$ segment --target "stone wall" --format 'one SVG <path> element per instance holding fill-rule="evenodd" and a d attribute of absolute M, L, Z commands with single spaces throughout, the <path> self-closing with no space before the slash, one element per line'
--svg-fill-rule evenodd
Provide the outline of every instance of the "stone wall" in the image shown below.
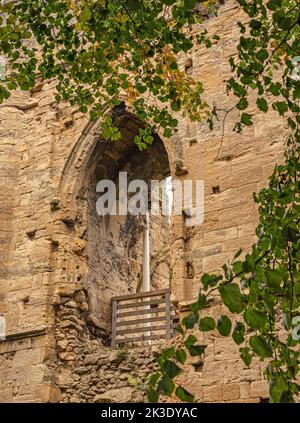
<path fill-rule="evenodd" d="M 109 316 L 108 304 L 114 289 L 106 296 L 101 289 L 93 296 L 95 285 L 90 277 L 96 242 L 93 236 L 86 182 L 98 165 L 108 166 L 108 159 L 98 161 L 94 155 L 95 149 L 102 141 L 100 135 L 100 122 L 90 123 L 87 117 L 64 104 L 56 104 L 53 96 L 55 81 L 39 84 L 29 93 L 16 92 L 0 109 L 0 313 L 6 317 L 8 339 L 0 344 L 0 399 L 7 402 L 20 401 L 94 401 L 102 389 L 111 389 L 132 388 L 123 373 L 135 374 L 136 370 L 123 370 L 114 365 L 117 351 L 110 352 L 106 346 L 109 342 L 108 319 L 95 316 L 95 306 L 102 301 L 107 307 L 104 315 Z M 275 112 L 265 114 L 255 111 L 254 126 L 239 134 L 231 132 L 237 117 L 234 113 L 228 115 L 224 127 L 222 116 L 212 133 L 204 124 L 197 124 L 181 118 L 177 132 L 171 140 L 161 138 L 168 156 L 170 174 L 181 181 L 188 179 L 205 181 L 205 220 L 201 226 L 186 227 L 183 216 L 174 216 L 172 220 L 170 250 L 161 260 L 162 268 L 156 273 L 162 275 L 156 281 L 157 286 L 170 278 L 173 302 L 183 309 L 197 294 L 200 278 L 203 273 L 217 271 L 241 246 L 247 251 L 254 241 L 257 211 L 252 200 L 252 193 L 266 185 L 275 163 L 282 161 L 284 125 Z M 267 396 L 261 364 L 256 360 L 250 370 L 244 367 L 233 342 L 210 334 L 204 363 L 191 363 L 186 378 L 186 387 L 194 391 L 199 401 L 259 401 Z M 222 38 L 209 49 L 198 47 L 181 59 L 181 65 L 204 83 L 207 101 L 226 109 L 237 101 L 226 94 L 226 80 L 230 74 L 228 59 L 234 52 L 239 33 L 236 22 L 244 17 L 234 1 L 228 0 L 220 9 L 218 17 L 209 19 L 204 24 L 210 33 L 218 33 Z M 216 317 L 222 308 L 217 300 L 208 311 Z M 150 357 L 146 349 L 129 352 L 134 355 Z M 88 362 L 90 354 L 96 354 L 97 363 Z M 120 143 L 115 144 L 120 150 L 129 148 Z M 102 372 L 108 385 L 101 385 Z M 113 374 L 117 374 L 115 385 L 111 385 Z M 162 226 L 156 222 L 158 232 Z M 108 365 L 111 356 L 112 368 Z"/>
<path fill-rule="evenodd" d="M 86 326 L 86 294 L 82 291 L 78 291 L 72 296 L 60 296 L 60 303 L 55 306 L 57 323 L 55 333 L 57 356 L 53 373 L 55 382 L 61 391 L 60 402 L 144 402 L 146 397 L 148 376 L 156 367 L 151 348 L 142 346 L 138 348 L 113 350 L 104 345 L 105 340 L 94 326 Z"/>

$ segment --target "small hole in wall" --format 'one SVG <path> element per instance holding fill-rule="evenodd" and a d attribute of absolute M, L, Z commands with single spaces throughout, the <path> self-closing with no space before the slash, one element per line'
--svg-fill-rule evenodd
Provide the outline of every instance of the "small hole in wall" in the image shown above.
<path fill-rule="evenodd" d="M 269 403 L 269 398 L 260 398 L 260 403 Z"/>
<path fill-rule="evenodd" d="M 192 145 L 197 144 L 197 139 L 195 138 L 193 138 L 189 140 L 189 146 L 194 146 Z"/>
<path fill-rule="evenodd" d="M 26 305 L 28 304 L 30 299 L 29 295 L 27 296 L 26 296 L 23 298 L 22 299 L 23 304 Z"/>
<path fill-rule="evenodd" d="M 79 270 L 80 266 L 78 265 L 77 264 L 76 269 Z"/>
<path fill-rule="evenodd" d="M 213 194 L 219 194 L 220 192 L 220 187 L 218 186 L 213 186 L 212 188 Z"/>
<path fill-rule="evenodd" d="M 186 61 L 184 67 L 185 65 L 185 72 L 187 75 L 191 75 L 193 72 L 193 62 L 192 58 L 188 58 Z"/>
<path fill-rule="evenodd" d="M 201 363 L 193 364 L 194 370 L 196 372 L 201 372 L 203 368 L 203 362 L 199 362 Z"/>
<path fill-rule="evenodd" d="M 63 220 L 62 218 L 62 221 L 66 226 L 67 227 L 70 229 L 72 229 L 74 226 L 74 221 L 72 219 L 68 218 L 64 218 Z"/>
<path fill-rule="evenodd" d="M 58 198 L 54 198 L 51 200 L 50 207 L 51 211 L 55 211 L 60 209 L 60 207 L 59 203 L 60 203 Z"/>
<path fill-rule="evenodd" d="M 82 279 L 80 275 L 78 277 L 77 275 L 77 280 L 78 282 Z"/>
<path fill-rule="evenodd" d="M 27 237 L 32 241 L 35 239 L 36 231 L 37 230 L 32 230 L 34 231 L 30 231 L 26 233 Z"/>
<path fill-rule="evenodd" d="M 52 239 L 51 244 L 51 249 L 53 252 L 58 251 L 59 247 L 59 242 L 57 241 L 53 241 Z"/>
<path fill-rule="evenodd" d="M 191 262 L 187 262 L 186 264 L 186 268 L 187 278 L 189 278 L 189 279 L 193 278 L 195 273 L 194 271 L 194 267 L 192 263 Z"/>

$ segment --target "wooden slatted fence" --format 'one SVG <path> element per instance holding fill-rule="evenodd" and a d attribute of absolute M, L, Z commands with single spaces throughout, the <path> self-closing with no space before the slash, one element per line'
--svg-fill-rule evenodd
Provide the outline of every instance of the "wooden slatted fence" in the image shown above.
<path fill-rule="evenodd" d="M 170 303 L 170 289 L 160 290 L 120 296 L 112 298 L 112 335 L 111 344 L 114 349 L 122 344 L 126 344 L 163 339 L 170 339 L 176 332 L 176 327 L 179 321 L 179 317 L 177 316 L 175 307 Z"/>

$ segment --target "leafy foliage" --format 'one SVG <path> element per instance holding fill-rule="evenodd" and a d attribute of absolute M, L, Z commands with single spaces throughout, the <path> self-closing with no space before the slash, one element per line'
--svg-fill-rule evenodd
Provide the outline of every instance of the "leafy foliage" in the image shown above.
<path fill-rule="evenodd" d="M 191 306 L 190 314 L 183 319 L 178 329 L 181 339 L 180 346 L 168 349 L 157 359 L 161 370 L 150 377 L 149 401 L 156 402 L 160 394 L 175 395 L 183 402 L 194 402 L 194 397 L 183 387 L 176 384 L 188 356 L 204 356 L 206 347 L 196 336 L 197 331 L 218 331 L 221 336 L 230 336 L 239 347 L 241 359 L 249 366 L 254 355 L 269 360 L 265 372 L 270 384 L 270 394 L 272 402 L 292 402 L 300 389 L 296 381 L 299 369 L 298 337 L 294 336 L 294 322 L 300 315 L 300 235 L 299 231 L 300 209 L 299 179 L 300 167 L 299 153 L 300 149 L 300 70 L 300 5 L 299 0 L 236 0 L 245 13 L 246 19 L 238 24 L 241 32 L 236 56 L 230 59 L 232 76 L 227 83 L 228 92 L 232 92 L 237 98 L 237 103 L 229 110 L 220 110 L 216 107 L 209 117 L 207 104 L 202 100 L 203 86 L 185 73 L 178 64 L 178 54 L 188 52 L 197 42 L 209 48 L 220 35 L 215 33 L 209 38 L 206 31 L 196 34 L 192 31 L 200 16 L 192 12 L 197 2 L 193 0 L 23 0 L 0 5 L 0 52 L 8 58 L 6 80 L 0 80 L 0 103 L 9 97 L 10 93 L 18 88 L 26 91 L 34 87 L 38 79 L 56 81 L 57 101 L 64 100 L 95 119 L 109 109 L 120 105 L 122 97 L 146 125 L 134 140 L 142 150 L 153 141 L 153 130 L 158 130 L 166 137 L 171 136 L 178 123 L 178 113 L 189 116 L 195 122 L 207 117 L 211 127 L 221 112 L 227 114 L 234 109 L 240 110 L 240 118 L 234 129 L 240 132 L 244 126 L 251 126 L 255 118 L 249 106 L 249 95 L 256 95 L 255 102 L 258 111 L 263 114 L 272 109 L 285 118 L 290 132 L 287 144 L 284 164 L 276 167 L 267 187 L 254 197 L 259 209 L 259 224 L 256 231 L 257 241 L 251 252 L 241 259 L 241 250 L 236 253 L 231 263 L 225 264 L 222 273 L 215 275 L 203 275 L 198 299 Z M 230 313 L 215 320 L 204 314 L 210 298 L 217 291 Z M 117 141 L 121 134 L 114 125 L 113 116 L 109 116 L 103 124 L 103 138 Z M 213 0 L 204 2 L 208 8 L 218 2 Z"/>
<path fill-rule="evenodd" d="M 152 142 L 150 132 L 160 129 L 165 137 L 170 137 L 178 122 L 173 116 L 172 112 L 180 112 L 198 122 L 208 115 L 208 107 L 201 97 L 203 90 L 201 82 L 197 82 L 180 70 L 177 60 L 178 53 L 185 53 L 196 43 L 204 43 L 210 48 L 205 31 L 195 38 L 189 31 L 195 23 L 202 19 L 192 11 L 197 1 L 190 0 L 46 0 L 21 0 L 0 4 L 0 52 L 7 56 L 9 70 L 6 83 L 0 83 L 0 103 L 9 97 L 11 91 L 17 88 L 28 90 L 34 87 L 38 77 L 43 80 L 56 79 L 57 100 L 67 101 L 84 113 L 89 112 L 93 120 L 99 117 L 104 109 L 110 109 L 120 104 L 120 98 L 124 98 L 139 118 L 146 123 L 147 133 L 142 132 L 134 140 L 142 149 Z M 110 122 L 106 122 L 103 129 L 105 139 L 118 140 L 120 135 Z M 206 1 L 208 7 L 216 1 Z"/>

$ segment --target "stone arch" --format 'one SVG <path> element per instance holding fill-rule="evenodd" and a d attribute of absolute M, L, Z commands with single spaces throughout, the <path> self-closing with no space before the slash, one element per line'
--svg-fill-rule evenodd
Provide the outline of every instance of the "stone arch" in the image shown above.
<path fill-rule="evenodd" d="M 144 222 L 140 219 L 124 217 L 123 221 L 101 217 L 101 223 L 91 211 L 95 201 L 95 183 L 97 178 L 115 178 L 118 171 L 131 167 L 132 176 L 139 177 L 146 168 L 146 179 L 161 179 L 168 175 L 174 176 L 176 169 L 174 155 L 172 148 L 172 140 L 166 141 L 155 135 L 154 144 L 144 152 L 140 152 L 132 141 L 142 124 L 129 110 L 116 118 L 115 124 L 120 128 L 122 135 L 121 140 L 116 142 L 108 142 L 101 139 L 100 130 L 101 121 L 90 123 L 84 129 L 81 136 L 75 144 L 67 160 L 62 173 L 56 207 L 58 212 L 55 226 L 54 247 L 56 258 L 56 291 L 63 295 L 68 295 L 73 291 L 83 290 L 88 298 L 88 309 L 84 310 L 88 322 L 105 333 L 110 327 L 110 300 L 112 296 L 125 294 L 139 290 L 141 276 L 141 235 Z M 171 233 L 167 243 L 168 253 L 162 253 L 162 238 L 156 237 L 152 260 L 153 289 L 170 286 L 172 277 L 172 241 Z M 153 224 L 159 234 L 159 225 L 164 225 L 164 233 L 170 229 L 166 228 L 166 222 L 155 220 Z M 138 167 L 139 159 L 144 164 Z M 148 169 L 143 162 L 148 163 Z M 124 284 L 127 278 L 129 284 Z"/>

